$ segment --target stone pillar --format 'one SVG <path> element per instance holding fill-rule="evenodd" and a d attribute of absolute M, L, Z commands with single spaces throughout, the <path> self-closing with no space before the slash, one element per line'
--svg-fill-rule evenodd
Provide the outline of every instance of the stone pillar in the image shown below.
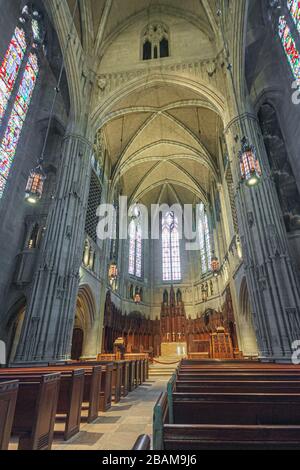
<path fill-rule="evenodd" d="M 20 342 L 18 348 L 15 362 L 39 360 L 64 360 L 70 357 L 71 346 L 76 300 L 79 282 L 79 270 L 81 265 L 84 240 L 84 230 L 88 196 L 91 167 L 90 161 L 92 149 L 92 145 L 83 137 L 74 133 L 70 133 L 65 136 L 62 149 L 61 166 L 57 184 L 57 190 L 47 219 L 46 230 L 37 271 L 35 275 L 30 301 L 27 310 Z"/>
<path fill-rule="evenodd" d="M 299 291 L 294 270 L 288 250 L 287 236 L 281 214 L 277 193 L 271 175 L 265 148 L 259 124 L 255 115 L 247 112 L 242 115 L 230 121 L 225 131 L 231 162 L 236 193 L 236 199 L 246 278 L 252 306 L 254 323 L 261 357 L 270 360 L 289 360 L 291 355 L 291 345 L 295 339 L 300 339 L 300 306 Z M 263 170 L 263 175 L 260 183 L 255 187 L 249 188 L 240 181 L 240 177 L 238 153 L 241 147 L 240 141 L 244 133 L 250 142 L 254 145 Z"/>

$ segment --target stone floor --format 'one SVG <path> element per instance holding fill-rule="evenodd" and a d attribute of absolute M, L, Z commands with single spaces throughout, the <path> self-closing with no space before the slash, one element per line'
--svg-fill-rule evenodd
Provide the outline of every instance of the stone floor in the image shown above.
<path fill-rule="evenodd" d="M 105 413 L 100 413 L 98 420 L 91 424 L 86 423 L 82 423 L 80 433 L 67 442 L 55 439 L 52 448 L 55 450 L 130 450 L 140 434 L 147 434 L 152 435 L 152 428 L 153 408 L 158 397 L 162 390 L 166 390 L 167 378 L 152 378 L 131 393 L 118 404 L 112 406 L 112 408 Z"/>

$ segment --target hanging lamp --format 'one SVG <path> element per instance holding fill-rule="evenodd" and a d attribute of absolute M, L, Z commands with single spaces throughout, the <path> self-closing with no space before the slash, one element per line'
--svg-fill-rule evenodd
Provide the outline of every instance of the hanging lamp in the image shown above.
<path fill-rule="evenodd" d="M 72 37 L 71 35 L 78 3 L 78 0 L 76 0 L 73 13 L 70 27 L 65 48 L 62 54 L 62 62 L 58 79 L 57 84 L 54 90 L 54 95 L 49 117 L 47 129 L 40 158 L 38 159 L 37 166 L 31 170 L 27 181 L 24 198 L 29 204 L 36 205 L 42 197 L 43 193 L 44 183 L 46 179 L 46 175 L 43 168 L 43 163 L 44 161 L 46 148 L 50 132 L 54 112 L 57 96 L 60 92 L 60 88 L 65 64 L 64 60 Z M 39 12 L 35 9 L 30 10 L 28 6 L 25 6 L 22 11 L 22 16 L 20 20 L 26 21 L 30 14 L 35 22 L 36 22 L 39 17 Z M 38 45 L 39 42 L 34 31 L 33 30 L 35 44 Z"/>
<path fill-rule="evenodd" d="M 256 156 L 256 152 L 254 146 L 249 144 L 248 140 L 245 136 L 241 141 L 242 147 L 240 153 L 239 151 L 240 167 L 241 179 L 248 187 L 252 187 L 258 184 L 261 178 L 262 173 L 259 161 Z"/>
<path fill-rule="evenodd" d="M 213 254 L 211 261 L 211 270 L 214 276 L 217 277 L 219 273 L 220 267 L 219 258 L 214 255 Z"/>
<path fill-rule="evenodd" d="M 229 61 L 230 52 L 226 42 L 223 24 L 221 17 L 222 17 L 222 12 L 219 1 L 219 7 L 217 11 L 217 15 L 220 19 L 222 36 L 225 52 L 226 50 L 227 69 L 230 74 L 234 95 L 235 103 L 237 110 L 242 132 L 244 136 L 241 140 L 241 149 L 238 154 L 240 165 L 240 178 L 241 182 L 246 184 L 246 186 L 250 188 L 256 186 L 260 181 L 262 176 L 262 172 L 259 160 L 257 156 L 255 147 L 251 144 L 246 136 L 245 128 L 243 121 L 240 117 L 241 115 L 234 78 L 233 76 L 232 65 Z"/>
<path fill-rule="evenodd" d="M 109 274 L 108 272 L 109 280 L 111 285 L 117 280 L 118 274 L 118 268 L 115 260 L 113 259 L 110 264 L 109 267 Z"/>
<path fill-rule="evenodd" d="M 42 167 L 41 162 L 36 166 L 38 167 L 31 170 L 27 183 L 25 191 L 25 200 L 29 203 L 34 205 L 38 203 L 42 196 L 44 183 L 46 176 Z"/>
<path fill-rule="evenodd" d="M 136 304 L 140 304 L 141 302 L 141 296 L 139 291 L 135 293 L 134 300 Z"/>

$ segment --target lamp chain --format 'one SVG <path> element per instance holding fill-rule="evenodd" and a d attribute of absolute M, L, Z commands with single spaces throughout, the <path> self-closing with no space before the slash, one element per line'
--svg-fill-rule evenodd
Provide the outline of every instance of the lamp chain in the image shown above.
<path fill-rule="evenodd" d="M 58 79 L 55 89 L 55 91 L 50 112 L 48 124 L 44 142 L 42 151 L 41 156 L 39 160 L 39 164 L 44 161 L 45 153 L 46 148 L 50 132 L 54 111 L 57 97 L 60 92 L 60 87 L 65 66 L 65 60 L 66 54 L 68 50 L 72 36 L 72 32 L 74 24 L 75 17 L 78 5 L 78 0 L 76 0 L 74 8 L 72 15 L 72 19 L 69 31 L 67 37 L 65 48 L 62 52 L 62 62 Z"/>

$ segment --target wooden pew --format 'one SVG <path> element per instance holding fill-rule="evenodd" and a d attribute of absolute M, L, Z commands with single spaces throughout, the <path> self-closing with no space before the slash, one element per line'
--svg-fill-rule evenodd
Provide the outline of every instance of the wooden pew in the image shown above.
<path fill-rule="evenodd" d="M 300 441 L 300 425 L 255 425 L 209 424 L 168 424 L 169 418 L 168 396 L 166 392 L 161 394 L 154 409 L 153 436 L 153 450 L 236 450 L 241 449 L 245 450 L 266 449 L 272 450 L 281 449 L 299 449 Z M 192 415 L 187 415 L 185 419 L 188 420 Z"/>
<path fill-rule="evenodd" d="M 70 366 L 70 365 L 78 367 L 91 367 L 100 365 L 102 369 L 101 380 L 100 406 L 100 411 L 104 412 L 108 410 L 111 406 L 112 398 L 112 378 L 114 366 L 113 367 L 113 362 L 93 360 L 87 360 L 85 361 L 68 361 L 64 366 Z"/>
<path fill-rule="evenodd" d="M 124 366 L 122 370 L 122 396 L 125 397 L 127 396 L 129 392 L 130 382 L 130 361 L 124 361 Z"/>
<path fill-rule="evenodd" d="M 34 370 L 38 370 L 44 372 L 50 373 L 51 372 L 65 372 L 69 370 L 82 369 L 84 370 L 84 383 L 83 402 L 88 404 L 88 415 L 87 419 L 88 423 L 95 421 L 98 417 L 98 413 L 100 409 L 101 379 L 102 379 L 102 367 L 98 365 L 99 366 L 95 366 L 87 365 L 81 366 L 76 363 L 75 367 L 71 365 L 68 362 L 64 363 L 60 362 L 49 362 L 51 363 L 46 363 L 42 366 L 34 363 L 30 364 L 30 368 L 34 367 Z M 23 364 L 22 370 L 26 370 L 27 366 L 26 368 Z"/>
<path fill-rule="evenodd" d="M 141 361 L 142 360 L 138 359 L 136 361 L 136 381 L 137 387 L 142 384 L 142 372 Z"/>
<path fill-rule="evenodd" d="M 121 398 L 122 390 L 121 392 L 122 386 L 122 378 L 124 363 L 124 361 L 115 361 L 113 364 L 112 388 L 112 393 L 115 404 L 116 403 L 120 402 Z"/>
<path fill-rule="evenodd" d="M 14 417 L 13 424 L 12 433 L 19 437 L 19 441 L 18 450 L 50 450 L 52 445 L 56 412 L 58 400 L 60 383 L 60 374 L 47 374 L 33 377 L 29 381 L 26 375 L 24 381 L 22 375 L 18 376 L 19 383 L 19 387 Z M 1 375 L 0 380 L 4 381 Z"/>
<path fill-rule="evenodd" d="M 130 392 L 134 390 L 136 387 L 136 361 L 134 360 L 130 360 L 129 363 L 129 390 Z"/>
<path fill-rule="evenodd" d="M 128 354 L 125 354 L 124 358 L 126 359 L 124 360 L 132 360 L 136 361 L 137 371 L 136 378 L 137 386 L 146 381 L 149 377 L 149 355 L 144 353 L 132 353 Z"/>
<path fill-rule="evenodd" d="M 269 365 L 261 364 L 254 366 L 254 364 L 247 365 L 241 364 L 238 366 L 223 366 L 219 364 L 215 366 L 195 365 L 189 365 L 189 366 L 179 364 L 178 371 L 182 374 L 208 374 L 210 373 L 219 374 L 254 373 L 263 374 L 267 375 L 276 374 L 289 374 L 300 375 L 300 369 L 298 366 L 286 365 L 277 365 L 273 364 Z"/>
<path fill-rule="evenodd" d="M 128 386 L 124 380 L 125 377 L 122 371 L 122 394 L 124 397 L 124 388 L 126 392 L 127 387 L 129 392 L 147 380 L 149 376 L 149 359 L 148 354 L 142 353 L 126 353 L 123 360 L 130 361 L 128 375 L 129 373 L 128 382 Z M 116 360 L 116 355 L 112 354 L 98 354 L 97 359 L 98 363 L 104 362 L 115 362 Z M 118 362 L 123 362 L 121 361 L 116 361 Z"/>
<path fill-rule="evenodd" d="M 287 394 L 269 393 L 265 394 L 253 393 L 183 393 L 175 392 L 173 395 L 173 402 L 174 424 L 181 424 L 257 424 L 266 425 L 270 424 L 285 425 L 300 425 L 300 394 Z"/>
<path fill-rule="evenodd" d="M 231 372 L 227 373 L 223 372 L 211 372 L 213 371 L 194 373 L 195 372 L 188 373 L 184 372 L 183 374 L 180 369 L 177 373 L 178 380 L 183 381 L 187 380 L 198 381 L 219 381 L 236 380 L 240 381 L 259 380 L 269 380 L 273 381 L 292 380 L 296 381 L 300 379 L 299 373 L 288 372 L 272 373 L 266 373 L 261 371 L 255 372 L 241 372 L 237 371 L 233 373 Z"/>
<path fill-rule="evenodd" d="M 146 359 L 142 359 L 141 361 L 142 375 L 142 383 L 145 383 L 147 379 L 147 374 Z"/>
<path fill-rule="evenodd" d="M 139 361 L 137 359 L 133 360 L 133 361 L 135 365 L 134 370 L 134 386 L 136 389 L 139 385 L 140 380 L 139 379 L 139 372 L 140 370 L 139 365 Z"/>
<path fill-rule="evenodd" d="M 80 431 L 81 411 L 83 399 L 84 387 L 84 369 L 68 369 L 64 370 L 60 368 L 55 370 L 48 368 L 36 368 L 22 368 L 18 369 L 14 368 L 0 370 L 0 378 L 7 379 L 11 377 L 19 379 L 25 382 L 29 382 L 32 380 L 38 379 L 47 373 L 58 371 L 61 375 L 58 400 L 57 404 L 56 415 L 65 415 L 66 419 L 65 421 L 64 440 L 68 440 Z"/>
<path fill-rule="evenodd" d="M 0 383 L 0 450 L 7 450 L 9 443 L 11 435 L 15 410 L 17 399 L 19 381 L 11 381 L 9 382 L 4 382 Z"/>
<path fill-rule="evenodd" d="M 276 369 L 281 368 L 299 369 L 299 366 L 289 363 L 284 364 L 268 362 L 262 362 L 258 360 L 254 361 L 238 360 L 201 360 L 185 359 L 180 360 L 180 367 L 195 367 L 216 369 L 217 368 L 264 368 L 272 368 Z"/>
<path fill-rule="evenodd" d="M 166 424 L 163 429 L 163 449 L 171 451 L 185 450 L 189 451 L 194 450 L 299 450 L 300 444 L 300 426 L 248 426 L 244 425 L 238 426 L 228 425 L 224 426 L 218 425 L 170 425 Z"/>
<path fill-rule="evenodd" d="M 102 373 L 102 366 L 93 366 L 91 370 L 89 369 L 85 369 L 85 375 L 84 388 L 83 401 L 89 403 L 88 414 L 88 423 L 91 423 L 97 419 L 99 414 L 100 406 L 101 393 Z"/>
<path fill-rule="evenodd" d="M 220 381 L 208 381 L 198 380 L 200 381 L 177 380 L 175 391 L 181 393 L 186 393 L 190 392 L 195 393 L 253 393 L 293 393 L 300 394 L 300 381 L 296 381 L 284 380 L 280 381 L 262 380 L 256 380 L 242 381 L 238 380 Z"/>
<path fill-rule="evenodd" d="M 154 416 L 154 450 L 249 449 L 292 449 L 299 448 L 300 440 L 300 368 L 289 365 L 265 364 L 253 363 L 249 366 L 243 362 L 235 363 L 215 363 L 210 364 L 201 362 L 191 365 L 191 361 L 182 361 L 167 387 L 167 392 L 161 396 L 155 407 Z"/>
<path fill-rule="evenodd" d="M 164 426 L 169 423 L 169 414 L 168 395 L 166 392 L 162 392 L 159 397 L 154 408 L 153 419 L 153 450 L 164 450 Z"/>
<path fill-rule="evenodd" d="M 103 380 L 101 384 L 100 408 L 101 412 L 107 411 L 110 407 L 111 409 L 112 395 L 112 383 L 113 367 L 113 363 L 109 363 L 105 364 L 102 364 L 103 370 Z"/>

